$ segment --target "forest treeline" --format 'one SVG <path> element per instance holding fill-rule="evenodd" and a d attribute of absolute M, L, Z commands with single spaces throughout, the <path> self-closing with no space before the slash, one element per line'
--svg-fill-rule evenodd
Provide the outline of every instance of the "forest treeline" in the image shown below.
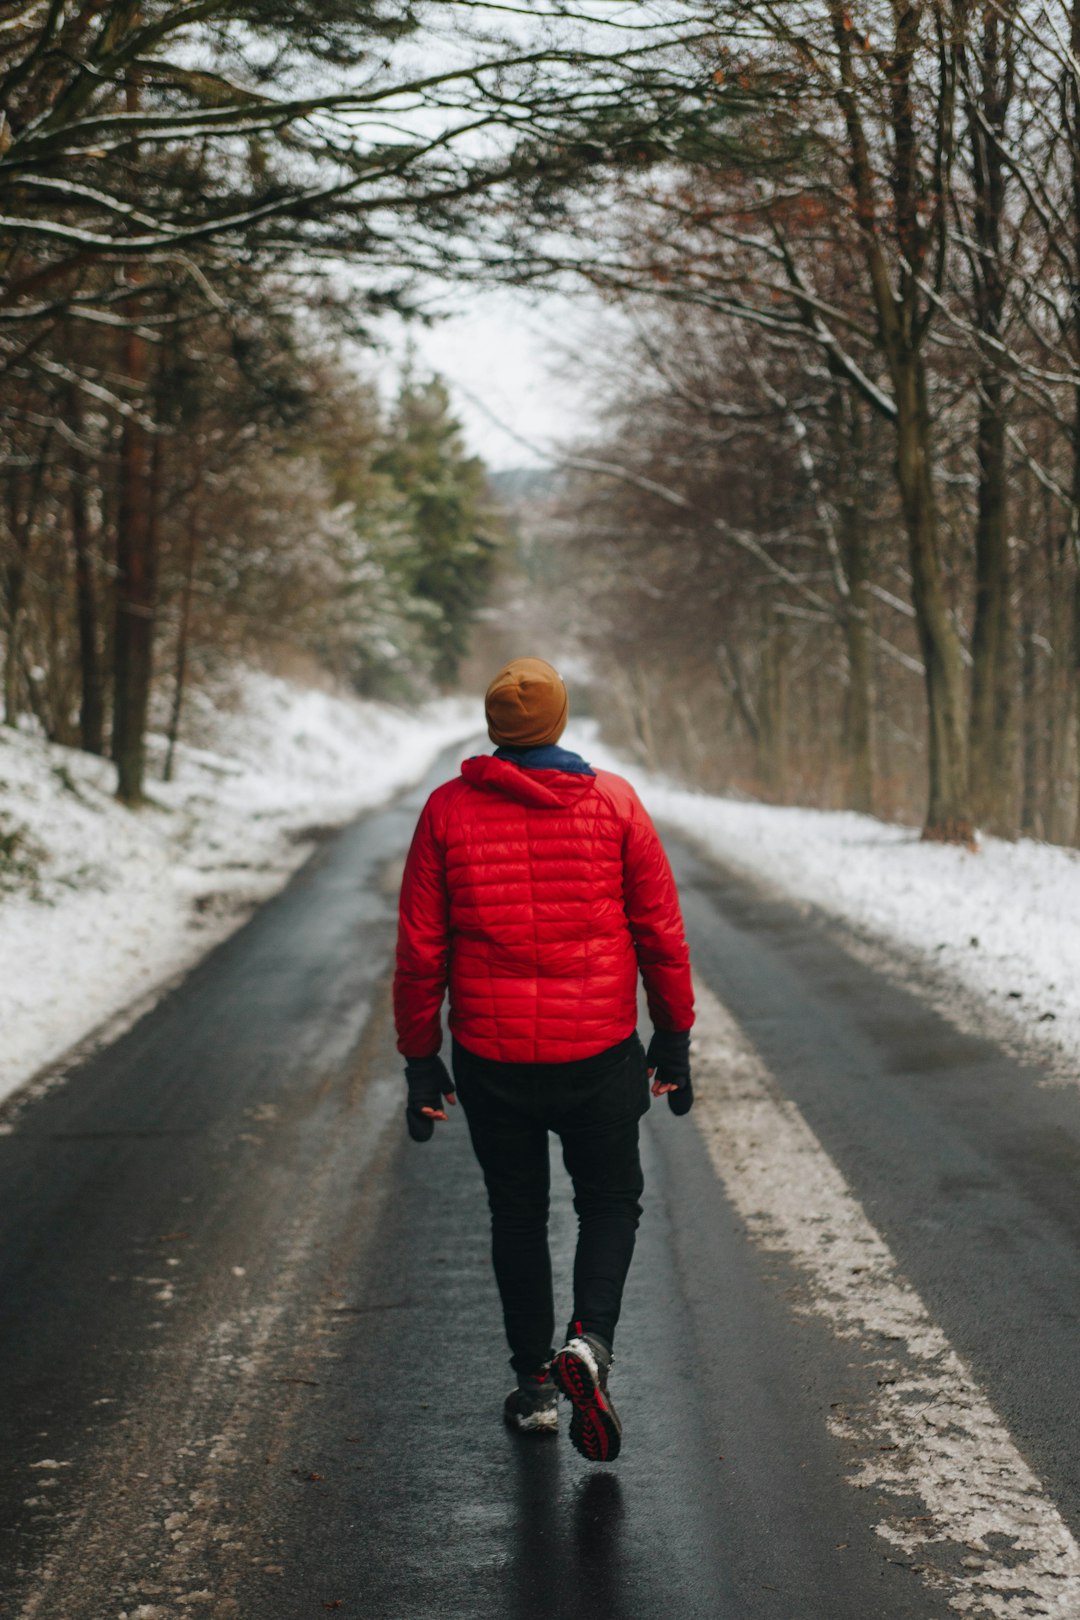
<path fill-rule="evenodd" d="M 153 426 L 136 492 L 123 419 L 71 390 L 63 419 L 23 390 L 19 406 L 37 405 L 29 430 L 8 440 L 25 464 L 8 475 L 9 543 L 4 562 L 3 720 L 10 726 L 29 714 L 49 739 L 100 754 L 117 731 L 114 706 L 133 649 L 117 642 L 117 582 L 126 586 L 119 611 L 136 616 L 146 644 L 147 682 L 157 699 L 146 718 L 164 736 L 163 771 L 171 776 L 189 685 L 237 660 L 302 656 L 360 694 L 407 700 L 451 684 L 475 609 L 483 602 L 505 530 L 481 463 L 467 453 L 443 383 L 407 368 L 395 400 L 387 405 L 331 352 L 311 351 L 288 323 L 237 353 L 211 333 L 156 358 L 153 394 L 144 407 Z M 134 499 L 146 500 L 150 543 L 139 556 L 143 602 L 136 605 L 114 559 Z M 141 793 L 146 749 L 144 726 L 133 739 L 139 754 L 128 765 Z M 65 364 L 78 365 L 81 351 L 71 342 Z"/>
<path fill-rule="evenodd" d="M 380 425 L 345 496 L 324 426 L 349 390 L 330 376 L 334 341 L 366 342 L 386 309 L 409 313 L 433 283 L 574 288 L 608 310 L 577 364 L 602 413 L 596 442 L 578 448 L 557 513 L 575 615 L 640 750 L 714 785 L 922 819 L 927 837 L 970 841 L 975 827 L 1077 839 L 1080 667 L 1080 0 L 724 0 L 721 4 L 395 3 L 391 0 L 7 0 L 0 42 L 0 338 L 5 642 L 12 710 L 35 703 L 57 729 L 90 706 L 86 734 L 113 751 L 124 797 L 138 799 L 152 672 L 179 671 L 186 597 L 225 613 L 208 523 L 216 478 L 239 478 L 238 514 L 309 498 L 311 520 L 234 542 L 225 573 L 257 593 L 279 573 L 299 603 L 337 542 L 320 538 L 310 570 L 298 534 L 328 536 L 350 502 L 354 530 L 403 556 Z M 402 603 L 370 557 L 366 588 L 335 589 L 330 613 L 362 682 L 398 643 Z M 456 579 L 394 574 L 426 628 L 432 675 L 446 678 L 467 612 Z M 441 645 L 429 603 L 446 586 L 459 620 Z M 221 462 L 200 474 L 200 434 Z M 80 652 L 52 670 L 63 637 Z"/>
<path fill-rule="evenodd" d="M 113 756 L 121 798 L 135 805 L 144 796 L 147 731 L 155 714 L 174 745 L 191 667 L 226 650 L 282 641 L 299 644 L 360 690 L 416 694 L 451 682 L 488 579 L 497 530 L 480 467 L 466 455 L 439 383 L 408 377 L 394 409 L 384 412 L 341 357 L 364 352 L 386 311 L 409 316 L 441 276 L 467 282 L 504 273 L 492 264 L 526 219 L 541 220 L 558 190 L 643 137 L 680 86 L 656 57 L 672 43 L 669 26 L 591 23 L 585 40 L 573 8 L 342 0 L 2 0 L 0 26 L 0 617 L 5 722 L 32 715 L 48 736 Z M 603 151 L 581 137 L 603 126 Z"/>
<path fill-rule="evenodd" d="M 486 587 L 499 530 L 480 465 L 466 454 L 442 384 L 410 373 L 388 408 L 341 358 L 380 310 L 402 304 L 403 276 L 375 273 L 375 204 L 410 227 L 423 193 L 433 215 L 461 177 L 403 140 L 367 139 L 346 120 L 411 83 L 416 64 L 369 66 L 371 50 L 390 50 L 410 33 L 410 15 L 395 5 L 62 4 L 6 4 L 0 42 L 0 201 L 2 205 L 0 339 L 2 720 L 11 727 L 31 715 L 49 738 L 113 756 L 121 798 L 136 804 L 144 794 L 148 728 L 166 732 L 165 774 L 171 773 L 189 677 L 224 659 L 300 649 L 360 692 L 412 697 L 452 680 L 467 624 Z M 363 245 L 368 276 L 360 285 L 346 276 Z"/>
<path fill-rule="evenodd" d="M 754 102 L 716 127 L 696 158 L 628 180 L 597 227 L 587 220 L 592 279 L 613 307 L 584 363 L 601 416 L 594 442 L 579 447 L 557 517 L 568 527 L 583 623 L 618 695 L 621 731 L 644 756 L 697 780 L 776 798 L 923 819 L 928 836 L 967 840 L 975 827 L 1077 841 L 1080 585 L 1080 5 L 1022 0 L 890 4 L 837 0 L 758 0 L 708 8 L 720 31 L 715 76 Z"/>

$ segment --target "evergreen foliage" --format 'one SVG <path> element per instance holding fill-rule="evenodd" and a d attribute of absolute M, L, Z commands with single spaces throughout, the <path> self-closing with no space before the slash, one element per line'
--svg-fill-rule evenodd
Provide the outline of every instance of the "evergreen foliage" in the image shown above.
<path fill-rule="evenodd" d="M 376 471 L 388 477 L 401 498 L 408 542 L 399 554 L 400 583 L 411 606 L 425 660 L 438 686 L 451 685 L 466 647 L 469 627 L 490 585 L 494 553 L 498 542 L 483 463 L 465 452 L 459 423 L 453 416 L 446 387 L 437 376 L 419 382 L 410 368 L 406 375 L 393 413 L 387 445 L 375 462 Z"/>

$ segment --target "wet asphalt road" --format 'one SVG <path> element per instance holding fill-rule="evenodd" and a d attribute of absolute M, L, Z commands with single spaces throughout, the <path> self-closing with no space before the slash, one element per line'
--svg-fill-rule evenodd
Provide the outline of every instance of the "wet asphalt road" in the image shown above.
<path fill-rule="evenodd" d="M 422 1148 L 405 1138 L 387 980 L 399 866 L 424 794 L 453 769 L 457 750 L 414 792 L 322 845 L 294 881 L 125 1036 L 36 1101 L 9 1109 L 0 1145 L 0 1615 L 5 1620 L 167 1620 L 184 1615 L 297 1620 L 333 1612 L 373 1620 L 544 1620 L 597 1615 L 609 1620 L 943 1620 L 948 1607 L 874 1531 L 881 1504 L 848 1483 L 853 1459 L 825 1425 L 833 1405 L 870 1398 L 875 1369 L 819 1319 L 793 1309 L 797 1280 L 745 1237 L 692 1123 L 655 1106 L 645 1122 L 647 1206 L 625 1304 L 614 1385 L 626 1428 L 624 1456 L 608 1469 L 589 1467 L 566 1441 L 510 1436 L 499 1418 L 509 1379 L 488 1258 L 485 1200 L 460 1116 Z M 964 1355 L 1073 1530 L 1080 1529 L 1075 1395 L 1080 1385 L 1079 1095 L 964 1034 L 848 954 L 823 918 L 774 902 L 670 839 L 698 973 L 731 1008 L 834 1159 L 955 1347 Z M 556 1175 L 552 1252 L 567 1287 L 573 1219 L 561 1168 Z"/>

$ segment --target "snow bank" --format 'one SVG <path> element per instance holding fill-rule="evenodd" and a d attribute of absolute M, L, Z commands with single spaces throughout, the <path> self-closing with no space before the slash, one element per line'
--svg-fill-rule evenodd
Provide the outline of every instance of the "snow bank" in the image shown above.
<path fill-rule="evenodd" d="M 202 717 L 209 747 L 180 749 L 175 783 L 150 782 L 153 806 L 134 814 L 115 803 L 109 764 L 17 733 L 0 732 L 0 839 L 15 826 L 29 829 L 28 864 L 41 855 L 39 879 L 5 893 L 0 859 L 0 1099 L 105 1022 L 185 969 L 282 884 L 311 848 L 303 833 L 344 821 L 419 777 L 441 748 L 479 732 L 477 702 L 450 699 L 413 712 L 334 696 L 261 674 L 244 673 L 236 708 Z M 902 973 L 921 963 L 939 1006 L 970 1025 L 984 1009 L 997 1011 L 992 1033 L 1016 1031 L 1063 1057 L 1058 1071 L 1080 1079 L 1080 852 L 1025 841 L 983 840 L 979 853 L 919 842 L 917 832 L 853 814 L 775 807 L 693 793 L 628 763 L 600 745 L 591 722 L 579 722 L 564 741 L 632 780 L 654 816 L 691 836 L 710 853 L 794 898 L 823 907 L 877 946 L 876 963 Z"/>
<path fill-rule="evenodd" d="M 885 947 L 874 960 L 904 976 L 907 963 L 921 964 L 942 988 L 934 1001 L 968 1027 L 979 1022 L 979 1005 L 995 1012 L 992 1034 L 1015 1032 L 1066 1059 L 1056 1066 L 1059 1075 L 1080 1079 L 1080 852 L 1027 840 L 982 839 L 978 852 L 920 841 L 918 832 L 850 812 L 822 812 L 731 800 L 685 790 L 619 759 L 590 736 L 583 750 L 596 763 L 620 772 L 633 782 L 653 816 L 692 836 L 706 851 L 768 883 L 786 895 L 821 907 Z M 949 985 L 975 999 L 962 1008 Z"/>
<path fill-rule="evenodd" d="M 476 702 L 441 700 L 414 712 L 303 688 L 261 673 L 243 672 L 234 709 L 201 716 L 209 747 L 179 749 L 174 783 L 148 782 L 152 805 L 135 813 L 113 799 L 114 772 L 104 761 L 14 732 L 0 734 L 0 838 L 17 826 L 29 831 L 23 866 L 40 856 L 39 878 L 5 893 L 0 861 L 0 1099 L 111 1017 L 186 968 L 243 920 L 254 903 L 274 892 L 311 850 L 305 831 L 342 822 L 419 777 L 442 747 L 479 731 Z M 152 738 L 150 759 L 161 758 L 162 744 Z"/>

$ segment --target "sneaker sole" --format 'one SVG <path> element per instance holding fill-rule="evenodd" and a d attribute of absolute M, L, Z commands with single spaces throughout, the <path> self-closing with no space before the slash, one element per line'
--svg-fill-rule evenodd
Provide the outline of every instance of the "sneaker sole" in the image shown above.
<path fill-rule="evenodd" d="M 573 1408 L 570 1427 L 570 1439 L 577 1450 L 589 1461 L 606 1462 L 616 1459 L 621 1448 L 621 1431 L 603 1392 L 594 1383 L 590 1369 L 582 1359 L 571 1352 L 557 1357 L 552 1364 L 552 1377 L 559 1388 L 570 1401 Z"/>

